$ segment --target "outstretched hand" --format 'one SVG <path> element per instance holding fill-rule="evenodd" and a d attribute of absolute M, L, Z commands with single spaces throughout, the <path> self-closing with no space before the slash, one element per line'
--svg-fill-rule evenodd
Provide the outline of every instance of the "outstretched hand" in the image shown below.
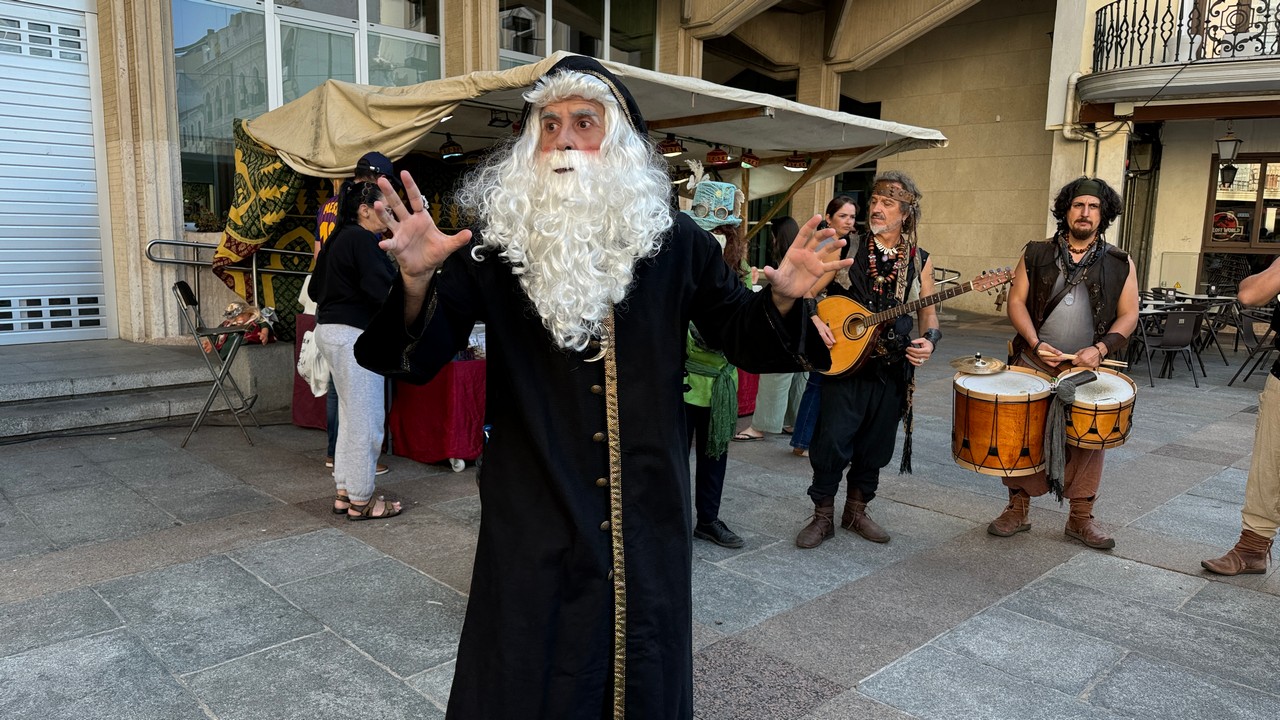
<path fill-rule="evenodd" d="M 777 269 L 770 267 L 763 268 L 764 275 L 769 280 L 774 302 L 782 313 L 788 312 L 795 300 L 802 297 L 827 273 L 852 265 L 853 259 L 823 261 L 821 254 L 831 249 L 837 249 L 846 244 L 845 239 L 835 238 L 836 231 L 831 228 L 816 230 L 822 219 L 820 215 L 815 215 L 801 228 Z"/>
<path fill-rule="evenodd" d="M 375 211 L 381 213 L 393 235 L 378 243 L 381 248 L 393 254 L 407 283 L 425 284 L 447 257 L 470 240 L 471 230 L 463 230 L 451 236 L 439 230 L 426 208 L 426 201 L 412 177 L 407 171 L 401 171 L 401 177 L 409 203 L 408 207 L 399 199 L 387 177 L 380 177 L 377 182 L 386 200 L 375 203 Z"/>

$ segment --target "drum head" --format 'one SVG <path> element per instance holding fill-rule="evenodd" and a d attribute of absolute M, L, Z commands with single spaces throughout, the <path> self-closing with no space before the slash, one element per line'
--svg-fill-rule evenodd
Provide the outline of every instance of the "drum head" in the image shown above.
<path fill-rule="evenodd" d="M 954 381 L 956 388 L 965 394 L 980 397 L 1000 398 L 1024 396 L 1034 397 L 1047 395 L 1051 389 L 1051 380 L 1047 376 L 1025 368 L 1011 367 L 1001 372 L 985 375 L 957 374 Z"/>
<path fill-rule="evenodd" d="M 1100 368 L 1094 371 L 1097 375 L 1097 380 L 1078 386 L 1076 390 L 1076 404 L 1082 403 L 1100 406 L 1119 405 L 1133 400 L 1136 394 L 1136 385 L 1127 376 L 1106 368 Z M 1061 374 L 1060 379 L 1072 376 L 1086 370 L 1080 369 Z"/>

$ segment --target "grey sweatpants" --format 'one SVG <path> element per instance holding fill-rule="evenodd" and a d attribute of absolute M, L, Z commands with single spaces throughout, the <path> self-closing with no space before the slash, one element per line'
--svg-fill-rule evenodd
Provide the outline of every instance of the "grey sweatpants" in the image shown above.
<path fill-rule="evenodd" d="M 358 366 L 354 356 L 354 344 L 362 331 L 355 327 L 338 324 L 321 324 L 316 326 L 315 333 L 318 348 L 328 363 L 339 398 L 339 429 L 334 459 L 334 477 L 337 491 L 346 493 L 354 502 L 365 502 L 373 495 L 376 464 L 381 451 L 385 414 L 384 377 Z"/>

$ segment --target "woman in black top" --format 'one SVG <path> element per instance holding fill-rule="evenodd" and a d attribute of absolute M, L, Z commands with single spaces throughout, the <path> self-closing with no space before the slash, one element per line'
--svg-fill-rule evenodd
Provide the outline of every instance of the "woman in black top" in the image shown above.
<path fill-rule="evenodd" d="M 349 521 L 390 517 L 401 513 L 400 503 L 383 497 L 374 497 L 375 468 L 382 444 L 385 409 L 384 378 L 357 365 L 353 349 L 357 338 L 368 325 L 388 293 L 397 269 L 378 243 L 387 226 L 374 205 L 384 197 L 374 182 L 346 181 L 338 194 L 338 213 L 335 228 L 319 254 L 308 293 L 318 304 L 315 337 L 320 351 L 328 363 L 338 392 L 340 423 L 334 461 L 335 495 L 334 512 L 347 514 Z"/>

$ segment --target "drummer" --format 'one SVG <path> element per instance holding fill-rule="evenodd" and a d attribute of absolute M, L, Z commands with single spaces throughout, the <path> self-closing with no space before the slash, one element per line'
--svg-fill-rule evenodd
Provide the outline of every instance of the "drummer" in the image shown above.
<path fill-rule="evenodd" d="M 1107 243 L 1104 233 L 1122 210 L 1122 199 L 1104 180 L 1082 177 L 1062 187 L 1050 209 L 1059 226 L 1055 235 L 1046 240 L 1029 242 L 1017 267 L 1006 310 L 1016 332 L 1009 362 L 1059 375 L 1073 366 L 1096 369 L 1107 356 L 1119 353 L 1136 327 L 1140 312 L 1135 265 L 1125 252 Z M 1104 451 L 1067 447 L 1062 493 L 1071 503 L 1065 534 L 1092 548 L 1111 549 L 1116 543 L 1093 520 L 1092 511 L 1102 476 Z M 988 526 L 989 534 L 1005 537 L 1030 529 L 1028 518 L 1030 498 L 1051 490 L 1045 470 L 1028 476 L 1004 478 L 1010 500 L 1003 513 Z M 1063 353 L 1076 356 L 1074 360 L 1063 358 Z"/>

